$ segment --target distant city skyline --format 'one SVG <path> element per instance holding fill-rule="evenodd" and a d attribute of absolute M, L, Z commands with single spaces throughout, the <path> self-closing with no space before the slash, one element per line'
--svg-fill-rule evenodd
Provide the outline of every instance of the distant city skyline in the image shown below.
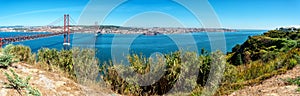
<path fill-rule="evenodd" d="M 297 11 L 300 10 L 300 0 L 208 0 L 218 16 L 223 28 L 240 29 L 274 29 L 278 27 L 285 26 L 300 26 L 300 13 Z M 16 25 L 29 26 L 40 26 L 47 25 L 67 13 L 71 15 L 73 19 L 78 20 L 80 17 L 81 13 L 89 2 L 89 0 L 0 0 L 0 6 L 1 10 L 0 19 L 0 26 L 12 26 Z M 135 14 L 146 11 L 152 10 L 156 10 L 162 13 L 168 13 L 174 18 L 186 21 L 187 22 L 182 22 L 188 27 L 198 27 L 200 25 L 192 14 L 186 13 L 184 9 L 168 0 L 127 0 L 129 1 L 122 5 L 117 9 L 112 11 L 112 12 L 105 21 L 102 22 L 102 25 L 113 25 L 120 26 L 124 25 L 122 21 L 126 19 L 131 18 L 131 14 Z M 125 25 L 132 26 L 141 27 L 145 26 L 162 27 L 169 27 L 173 26 L 176 27 L 180 25 L 171 22 L 172 20 L 167 20 L 164 16 L 153 18 L 149 14 L 142 16 L 149 19 L 138 18 L 135 20 L 144 20 L 149 24 L 141 24 L 141 22 L 129 22 Z M 163 21 L 169 21 L 165 24 L 161 23 L 154 24 L 158 21 Z M 168 24 L 170 21 L 172 24 Z"/>

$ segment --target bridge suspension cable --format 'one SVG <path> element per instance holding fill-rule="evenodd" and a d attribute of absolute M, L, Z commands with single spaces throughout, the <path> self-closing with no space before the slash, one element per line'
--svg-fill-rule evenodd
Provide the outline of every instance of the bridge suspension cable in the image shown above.
<path fill-rule="evenodd" d="M 0 38 L 0 49 L 3 45 L 7 44 L 11 44 L 10 43 L 22 41 L 27 40 L 31 40 L 35 39 L 48 37 L 57 35 L 61 35 L 64 34 L 64 44 L 62 45 L 69 46 L 70 46 L 70 32 L 71 34 L 70 25 L 70 16 L 69 14 L 65 14 L 64 17 L 57 18 L 56 20 L 47 25 L 47 26 L 51 26 L 59 23 L 62 21 L 64 21 L 64 31 L 62 32 L 53 33 L 43 34 L 39 34 L 24 36 L 17 35 L 17 36 L 10 37 Z M 72 21 L 75 25 L 76 23 L 75 21 L 71 19 L 71 23 Z"/>
<path fill-rule="evenodd" d="M 74 25 L 77 25 L 77 23 L 71 16 L 70 19 L 71 20 L 70 23 Z"/>
<path fill-rule="evenodd" d="M 53 26 L 63 21 L 63 17 L 60 17 L 58 18 L 52 22 L 47 25 L 48 26 Z"/>

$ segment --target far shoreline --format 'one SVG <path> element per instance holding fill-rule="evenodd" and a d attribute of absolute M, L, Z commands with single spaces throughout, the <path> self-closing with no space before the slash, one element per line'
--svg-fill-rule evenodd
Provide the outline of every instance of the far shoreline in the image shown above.
<path fill-rule="evenodd" d="M 93 26 L 81 26 L 75 25 L 77 26 L 71 25 L 69 28 L 71 32 L 91 33 L 95 33 L 108 34 L 106 33 L 113 34 L 147 34 L 151 35 L 156 34 L 175 34 L 190 33 L 209 32 L 238 32 L 240 31 L 236 29 L 218 28 L 188 28 L 172 27 L 168 28 L 162 27 L 153 27 L 149 28 L 133 27 L 126 27 L 109 25 Z M 12 26 L 8 27 L 0 27 L 0 32 L 26 32 L 30 33 L 35 32 L 62 32 L 66 31 L 64 27 L 65 26 L 35 26 L 29 27 L 19 26 L 17 27 Z"/>

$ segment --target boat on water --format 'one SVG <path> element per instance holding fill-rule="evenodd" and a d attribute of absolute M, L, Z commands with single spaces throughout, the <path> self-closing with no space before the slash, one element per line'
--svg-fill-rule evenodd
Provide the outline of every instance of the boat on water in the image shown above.
<path fill-rule="evenodd" d="M 99 31 L 94 35 L 97 36 L 101 36 L 103 34 L 101 33 L 103 32 Z"/>
<path fill-rule="evenodd" d="M 143 35 L 150 36 L 154 36 L 162 34 L 163 33 L 157 32 L 146 32 L 148 33 L 143 33 Z"/>

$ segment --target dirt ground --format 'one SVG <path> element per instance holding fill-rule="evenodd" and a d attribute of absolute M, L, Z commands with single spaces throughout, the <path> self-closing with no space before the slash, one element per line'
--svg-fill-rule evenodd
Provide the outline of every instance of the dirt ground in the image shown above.
<path fill-rule="evenodd" d="M 107 90 L 99 88 L 91 88 L 88 86 L 84 86 L 80 84 L 77 84 L 77 83 L 61 74 L 53 72 L 45 71 L 33 66 L 21 63 L 16 63 L 12 65 L 14 66 L 9 68 L 13 69 L 21 78 L 26 78 L 26 76 L 31 76 L 29 83 L 32 87 L 36 88 L 41 92 L 43 96 L 115 96 L 117 95 Z M 16 90 L 12 89 L 5 88 L 4 82 L 8 82 L 6 77 L 3 72 L 7 72 L 10 73 L 8 69 L 0 69 L 0 96 L 21 96 Z M 26 94 L 23 94 L 23 96 L 26 96 Z"/>
<path fill-rule="evenodd" d="M 300 96 L 300 92 L 298 92 L 296 91 L 298 87 L 299 86 L 293 85 L 289 85 L 285 83 L 282 79 L 292 78 L 296 78 L 296 77 L 300 76 L 300 67 L 299 65 L 297 66 L 291 70 L 287 71 L 287 73 L 280 75 L 278 75 L 264 81 L 260 84 L 252 86 L 248 86 L 243 89 L 239 90 L 235 92 L 228 96 Z"/>

